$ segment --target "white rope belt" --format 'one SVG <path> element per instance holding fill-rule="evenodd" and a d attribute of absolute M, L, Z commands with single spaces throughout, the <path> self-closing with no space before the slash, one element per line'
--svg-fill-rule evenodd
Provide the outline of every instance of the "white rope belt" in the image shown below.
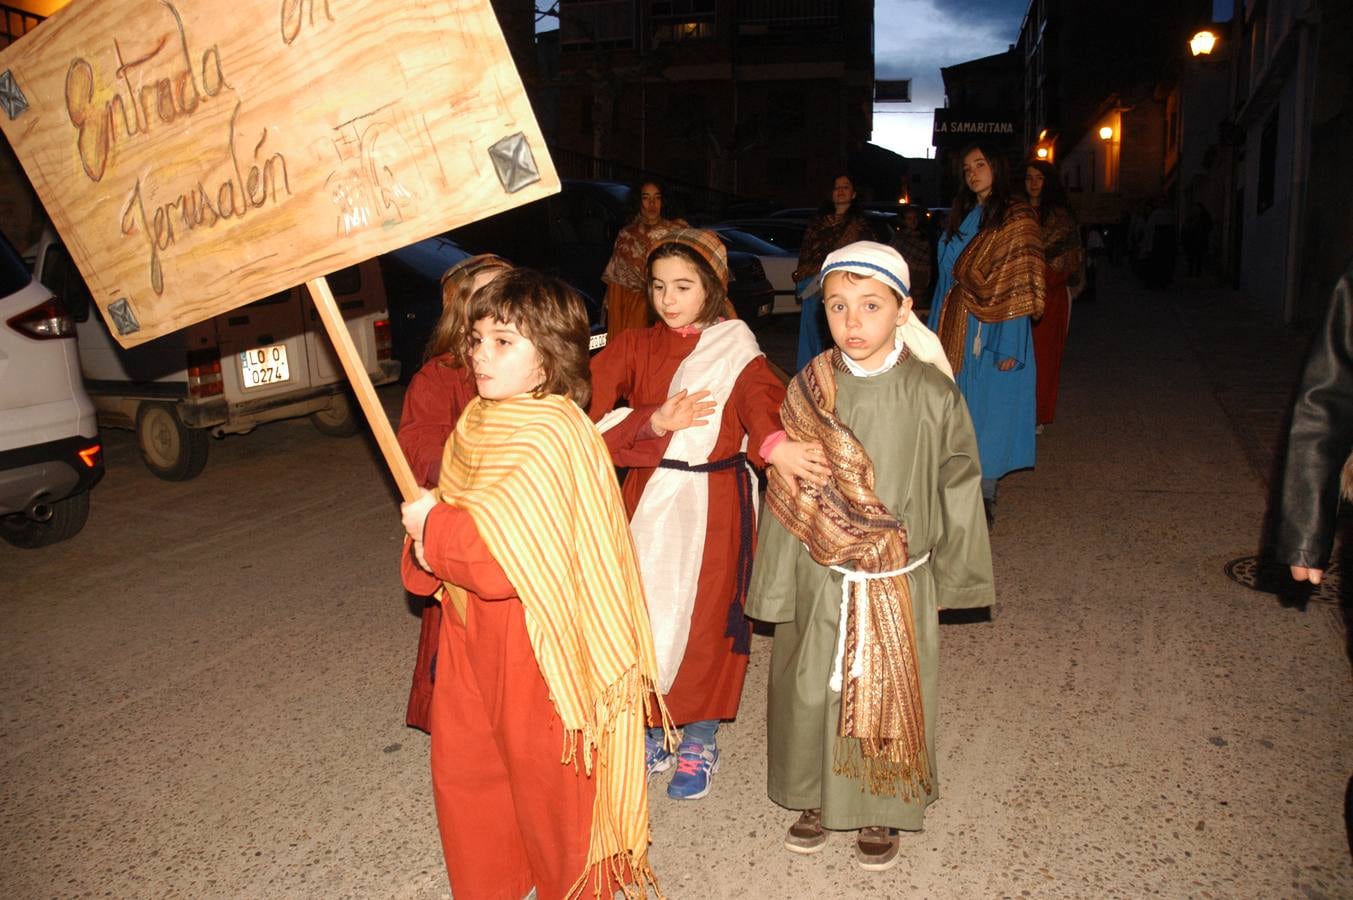
<path fill-rule="evenodd" d="M 868 590 L 854 591 L 855 586 L 864 586 L 870 581 L 905 575 L 928 562 L 931 553 L 927 552 L 901 569 L 886 572 L 874 573 L 846 569 L 832 564 L 830 570 L 843 574 L 837 645 L 829 686 L 833 692 L 840 693 L 843 686 L 843 672 L 847 627 L 847 620 L 852 593 L 855 597 L 857 621 L 857 629 L 867 628 Z M 849 673 L 852 679 L 863 675 L 863 649 L 867 641 L 858 638 Z"/>

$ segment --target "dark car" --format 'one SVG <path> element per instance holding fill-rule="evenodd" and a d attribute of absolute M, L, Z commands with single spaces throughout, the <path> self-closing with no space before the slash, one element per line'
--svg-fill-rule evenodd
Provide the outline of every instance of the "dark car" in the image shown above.
<path fill-rule="evenodd" d="M 454 264 L 471 255 L 452 240 L 440 237 L 433 237 L 387 253 L 378 259 L 385 287 L 391 326 L 392 352 L 401 365 L 401 381 L 406 384 L 422 365 L 428 340 L 441 314 L 442 308 L 440 281 L 442 274 Z"/>

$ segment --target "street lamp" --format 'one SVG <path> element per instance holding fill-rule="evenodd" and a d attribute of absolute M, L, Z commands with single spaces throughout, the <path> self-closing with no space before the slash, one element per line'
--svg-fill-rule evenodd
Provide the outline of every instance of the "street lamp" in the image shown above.
<path fill-rule="evenodd" d="M 1112 140 L 1114 133 L 1113 127 L 1109 125 L 1104 125 L 1099 128 L 1098 135 L 1102 141 L 1106 142 Z"/>
<path fill-rule="evenodd" d="M 1197 32 L 1188 42 L 1192 56 L 1209 55 L 1213 51 L 1218 39 L 1216 34 L 1210 30 L 1204 29 Z"/>
<path fill-rule="evenodd" d="M 1045 146 L 1039 146 L 1036 150 L 1036 157 L 1041 160 L 1046 160 L 1049 155 L 1049 149 Z"/>

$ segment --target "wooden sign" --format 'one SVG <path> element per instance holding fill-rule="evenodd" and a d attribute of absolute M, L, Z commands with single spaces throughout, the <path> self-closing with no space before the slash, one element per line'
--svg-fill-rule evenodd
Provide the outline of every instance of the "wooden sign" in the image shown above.
<path fill-rule="evenodd" d="M 129 347 L 359 261 L 557 191 L 560 185 L 490 4 L 481 0 L 77 0 L 0 54 L 0 123 L 121 344 Z"/>

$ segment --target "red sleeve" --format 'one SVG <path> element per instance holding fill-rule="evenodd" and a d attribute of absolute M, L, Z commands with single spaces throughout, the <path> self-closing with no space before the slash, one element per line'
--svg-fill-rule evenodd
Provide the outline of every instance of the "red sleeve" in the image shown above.
<path fill-rule="evenodd" d="M 650 423 L 653 414 L 659 408 L 659 404 L 651 404 L 634 409 L 626 419 L 603 434 L 614 465 L 627 468 L 654 467 L 662 459 L 671 440 L 671 432 L 660 437 L 655 434 Z"/>
<path fill-rule="evenodd" d="M 430 512 L 424 528 L 424 556 L 433 574 L 429 575 L 418 567 L 407 545 L 402 564 L 402 574 L 406 588 L 411 592 L 427 596 L 435 591 L 439 581 L 445 581 L 462 587 L 483 599 L 496 600 L 517 596 L 517 592 L 483 541 L 470 514 L 461 508 L 440 502 Z"/>
<path fill-rule="evenodd" d="M 732 391 L 730 401 L 740 422 L 748 435 L 748 455 L 754 464 L 763 467 L 767 464 L 760 454 L 761 444 L 773 433 L 781 430 L 780 409 L 786 394 L 785 386 L 773 373 L 763 355 L 752 360 L 739 375 Z"/>
<path fill-rule="evenodd" d="M 438 480 L 444 447 L 460 414 L 476 392 L 468 370 L 448 367 L 442 364 L 445 357 L 439 356 L 425 364 L 413 377 L 405 394 L 397 439 L 420 485 L 424 487 L 434 487 Z"/>
<path fill-rule="evenodd" d="M 590 418 L 595 422 L 613 409 L 621 398 L 627 398 L 632 388 L 634 369 L 634 336 L 638 330 L 624 332 L 590 360 L 592 394 L 588 412 Z"/>

